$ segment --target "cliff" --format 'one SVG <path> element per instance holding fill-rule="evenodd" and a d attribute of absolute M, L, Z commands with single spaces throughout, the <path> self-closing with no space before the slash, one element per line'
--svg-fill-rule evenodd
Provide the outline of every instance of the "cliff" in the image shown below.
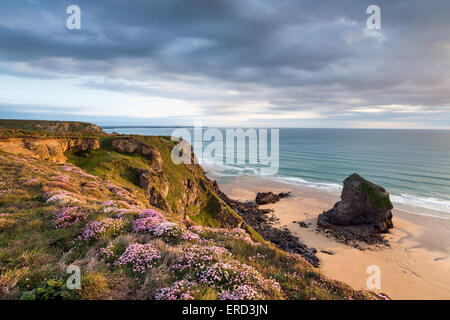
<path fill-rule="evenodd" d="M 23 137 L 0 137 L 0 150 L 12 154 L 24 156 L 39 160 L 46 160 L 63 165 L 67 160 L 65 153 L 69 150 L 73 151 L 94 150 L 101 148 L 98 138 L 49 138 Z"/>
<path fill-rule="evenodd" d="M 16 134 L 22 132 L 34 132 L 58 134 L 71 134 L 71 135 L 79 133 L 100 135 L 104 134 L 103 130 L 99 126 L 89 123 L 81 122 L 59 121 L 26 120 L 4 120 L 0 119 L 0 130 L 14 130 Z"/>
<path fill-rule="evenodd" d="M 91 133 L 89 137 L 80 137 L 78 132 L 65 132 L 64 137 L 44 135 L 40 132 L 24 137 L 20 127 L 15 137 L 11 126 L 0 140 L 0 288 L 0 298 L 7 299 L 273 299 L 379 299 L 385 297 L 368 291 L 357 291 L 340 282 L 329 280 L 299 255 L 285 252 L 266 241 L 218 196 L 215 184 L 207 178 L 199 165 L 174 165 L 170 156 L 175 143 L 166 137 L 123 136 Z M 81 269 L 81 290 L 69 290 L 65 284 L 67 265 L 76 265 Z M 67 127 L 58 123 L 54 128 Z"/>

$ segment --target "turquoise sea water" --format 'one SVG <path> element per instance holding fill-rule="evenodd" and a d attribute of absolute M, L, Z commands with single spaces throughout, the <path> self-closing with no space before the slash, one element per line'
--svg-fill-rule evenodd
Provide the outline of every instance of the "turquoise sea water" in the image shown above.
<path fill-rule="evenodd" d="M 388 190 L 394 203 L 450 214 L 450 131 L 438 130 L 376 130 L 354 129 L 287 129 L 280 129 L 279 154 L 280 167 L 278 173 L 271 178 L 289 183 L 303 185 L 335 192 L 339 192 L 343 180 L 349 175 L 356 172 L 373 182 L 383 186 Z M 203 165 L 217 176 L 228 180 L 242 176 L 258 175 L 257 165 L 225 165 L 211 159 L 204 159 Z M 171 135 L 175 128 L 117 128 L 104 130 L 108 132 L 129 133 L 147 135 Z"/>

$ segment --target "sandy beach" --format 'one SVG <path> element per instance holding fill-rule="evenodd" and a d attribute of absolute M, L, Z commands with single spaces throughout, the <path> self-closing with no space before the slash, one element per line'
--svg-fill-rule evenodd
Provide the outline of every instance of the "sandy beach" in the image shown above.
<path fill-rule="evenodd" d="M 323 234 L 316 231 L 317 216 L 325 210 L 330 209 L 339 198 L 339 194 L 335 194 L 325 191 L 299 186 L 262 178 L 240 178 L 232 182 L 219 184 L 221 188 L 230 198 L 243 201 L 254 201 L 257 192 L 280 192 L 291 191 L 291 197 L 283 199 L 279 203 L 266 205 L 260 207 L 273 209 L 275 214 L 279 221 L 275 226 L 288 229 L 310 247 L 317 248 L 320 261 L 320 269 L 327 277 L 345 282 L 355 288 L 362 289 L 368 289 L 366 284 L 368 276 L 367 267 L 375 265 L 381 269 L 381 289 L 374 291 L 386 293 L 393 299 L 450 299 L 450 219 L 443 217 L 433 217 L 413 214 L 403 209 L 395 208 L 393 212 L 394 229 L 386 236 L 390 244 L 390 248 L 377 246 L 363 246 L 361 250 L 339 243 Z M 302 228 L 296 221 L 303 221 L 308 224 L 309 228 Z M 320 251 L 331 251 L 332 255 Z"/>

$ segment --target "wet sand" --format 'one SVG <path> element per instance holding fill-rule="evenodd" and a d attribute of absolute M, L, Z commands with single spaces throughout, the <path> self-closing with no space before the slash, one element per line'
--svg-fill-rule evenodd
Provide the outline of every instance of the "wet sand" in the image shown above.
<path fill-rule="evenodd" d="M 274 213 L 280 221 L 275 226 L 282 228 L 287 228 L 309 246 L 317 249 L 320 262 L 320 270 L 329 278 L 343 281 L 355 288 L 362 289 L 367 289 L 367 280 L 369 276 L 366 269 L 372 265 L 379 266 L 381 273 L 381 289 L 375 291 L 388 294 L 392 299 L 450 299 L 450 219 L 444 217 L 440 218 L 412 214 L 402 209 L 394 209 L 393 214 L 394 229 L 386 236 L 390 244 L 390 248 L 383 246 L 364 246 L 362 250 L 339 243 L 323 234 L 316 231 L 317 216 L 324 211 L 330 209 L 339 198 L 339 194 L 335 194 L 325 191 L 275 181 L 263 178 L 240 178 L 230 183 L 220 184 L 220 187 L 230 198 L 243 201 L 254 201 L 257 192 L 281 192 L 292 191 L 291 197 L 284 199 L 277 203 L 260 207 L 274 209 Z M 310 228 L 303 228 L 293 221 L 303 221 L 308 224 Z M 321 250 L 331 251 L 333 255 L 321 252 Z"/>

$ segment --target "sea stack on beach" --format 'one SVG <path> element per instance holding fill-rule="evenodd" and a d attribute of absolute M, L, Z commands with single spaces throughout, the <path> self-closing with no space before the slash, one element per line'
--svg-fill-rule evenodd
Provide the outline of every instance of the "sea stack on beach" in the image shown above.
<path fill-rule="evenodd" d="M 337 202 L 332 209 L 319 215 L 318 218 L 318 226 L 324 229 L 328 229 L 334 236 L 348 240 L 358 240 L 370 243 L 380 242 L 382 239 L 378 234 L 388 232 L 390 228 L 393 228 L 392 217 L 392 211 L 393 207 L 388 192 L 382 187 L 372 183 L 366 180 L 357 174 L 353 174 L 344 180 L 344 185 L 341 197 L 341 201 Z"/>

